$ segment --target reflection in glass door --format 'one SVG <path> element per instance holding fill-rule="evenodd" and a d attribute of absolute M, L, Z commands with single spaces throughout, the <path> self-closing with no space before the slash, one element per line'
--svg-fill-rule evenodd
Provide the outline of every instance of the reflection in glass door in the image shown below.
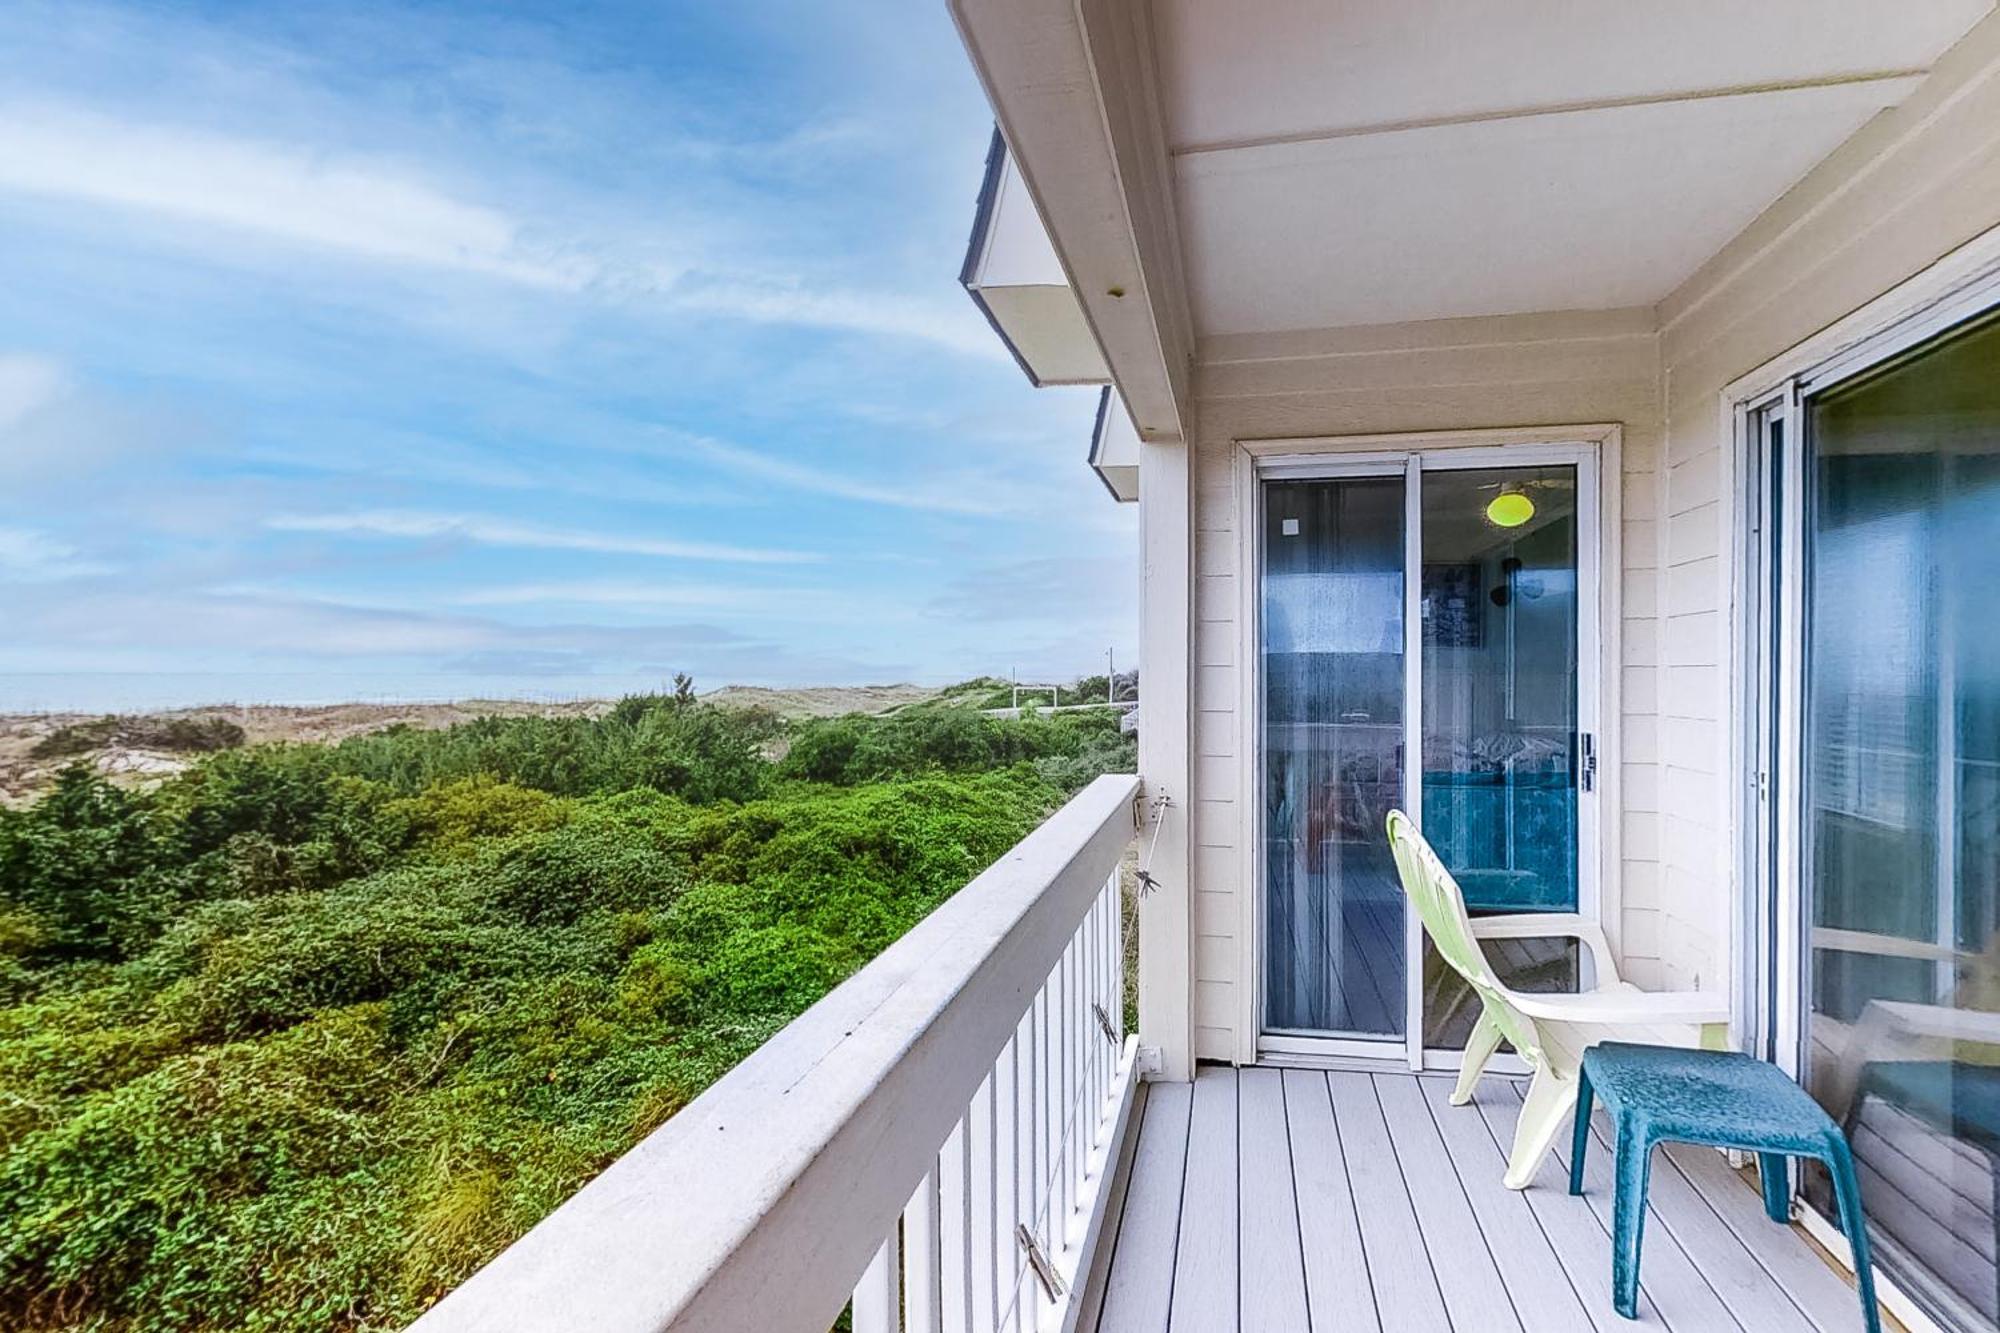
<path fill-rule="evenodd" d="M 1769 475 L 1794 497 L 1782 521 L 1801 535 L 1802 568 L 1781 592 L 1802 622 L 1790 678 L 1766 666 L 1788 697 L 1798 680 L 1799 771 L 1772 775 L 1791 800 L 1797 852 L 1780 869 L 1781 903 L 1797 902 L 1797 971 L 1782 971 L 1802 1012 L 1801 1070 L 1806 1085 L 1845 1129 L 1855 1150 L 1877 1263 L 1949 1328 L 1992 1329 L 2000 1319 L 2000 1230 L 1995 1221 L 2000 1195 L 2000 615 L 1995 614 L 1995 553 L 2000 551 L 2000 320 L 1938 337 L 1877 368 L 1805 397 L 1799 413 L 1806 430 L 1771 434 L 1783 460 Z M 1824 1178 L 1808 1173 L 1805 1195 L 1823 1214 L 1833 1209 Z"/>
<path fill-rule="evenodd" d="M 1266 476 L 1259 498 L 1264 1031 L 1276 1037 L 1361 1037 L 1461 1048 L 1477 1004 L 1428 949 L 1421 988 L 1409 985 L 1409 919 L 1382 828 L 1392 807 L 1414 812 L 1477 913 L 1579 910 L 1588 833 L 1581 796 L 1593 749 L 1581 721 L 1595 700 L 1585 645 L 1594 595 L 1582 558 L 1594 533 L 1590 462 L 1578 449 L 1447 451 L 1341 463 L 1347 476 Z M 1578 962 L 1569 942 L 1524 940 L 1497 946 L 1495 966 L 1521 989 L 1574 989 Z"/>
<path fill-rule="evenodd" d="M 1578 468 L 1568 464 L 1425 472 L 1422 499 L 1422 828 L 1458 882 L 1471 914 L 1577 911 L 1579 897 L 1579 751 L 1588 756 L 1593 742 L 1579 732 Z M 1426 942 L 1423 997 L 1426 1047 L 1462 1049 L 1479 1010 L 1477 998 Z M 1574 990 L 1578 981 L 1574 941 L 1558 939 L 1504 941 L 1487 950 L 1503 980 L 1520 990 Z"/>

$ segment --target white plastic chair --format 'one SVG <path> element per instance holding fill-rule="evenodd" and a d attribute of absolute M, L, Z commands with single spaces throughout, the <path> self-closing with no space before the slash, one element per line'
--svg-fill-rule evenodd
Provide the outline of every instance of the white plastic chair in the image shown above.
<path fill-rule="evenodd" d="M 1528 1186 L 1577 1099 L 1577 1077 L 1584 1051 L 1601 1040 L 1616 1040 L 1719 1049 L 1727 1044 L 1727 999 L 1709 992 L 1646 992 L 1622 980 L 1599 924 L 1576 914 L 1546 913 L 1469 918 L 1459 886 L 1407 815 L 1397 809 L 1388 815 L 1388 832 L 1402 884 L 1438 952 L 1477 994 L 1483 1009 L 1465 1049 L 1452 1105 L 1467 1103 L 1485 1065 L 1503 1040 L 1532 1066 L 1533 1075 L 1508 1161 L 1505 1186 L 1517 1190 Z M 1590 950 L 1597 986 L 1581 993 L 1525 994 L 1509 989 L 1494 973 L 1479 940 L 1568 937 Z"/>

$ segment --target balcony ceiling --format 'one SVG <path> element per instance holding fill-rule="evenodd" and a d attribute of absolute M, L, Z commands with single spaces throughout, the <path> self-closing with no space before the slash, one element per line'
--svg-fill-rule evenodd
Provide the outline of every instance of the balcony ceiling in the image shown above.
<path fill-rule="evenodd" d="M 1907 96 L 1942 53 L 1992 8 L 1992 0 L 1679 0 L 1675 3 L 1580 4 L 1551 0 L 1342 0 L 1165 0 L 1156 12 L 1160 82 L 1194 325 L 1200 334 L 1248 333 L 1548 310 L 1605 309 L 1656 303 L 1868 119 Z"/>

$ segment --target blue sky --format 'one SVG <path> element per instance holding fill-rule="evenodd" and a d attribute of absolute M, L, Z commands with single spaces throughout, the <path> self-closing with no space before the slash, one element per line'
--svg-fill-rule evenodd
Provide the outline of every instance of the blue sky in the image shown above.
<path fill-rule="evenodd" d="M 0 5 L 0 663 L 0 707 L 122 708 L 181 702 L 616 694 L 688 669 L 705 686 L 1073 674 L 1133 656 L 1136 525 L 1082 463 L 1095 391 L 1031 389 L 955 282 L 991 123 L 940 0 L 877 4 L 42 5 Z"/>

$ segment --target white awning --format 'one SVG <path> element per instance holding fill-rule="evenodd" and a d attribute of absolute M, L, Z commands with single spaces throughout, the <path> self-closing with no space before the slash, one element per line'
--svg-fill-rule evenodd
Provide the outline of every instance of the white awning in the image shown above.
<path fill-rule="evenodd" d="M 1122 502 L 1137 501 L 1139 494 L 1140 438 L 1122 399 L 1114 387 L 1106 385 L 1100 397 L 1090 444 L 1089 462 L 1115 498 Z"/>
<path fill-rule="evenodd" d="M 1105 360 L 1020 173 L 999 132 L 995 130 L 961 281 L 1035 385 L 1103 384 L 1110 378 Z"/>

